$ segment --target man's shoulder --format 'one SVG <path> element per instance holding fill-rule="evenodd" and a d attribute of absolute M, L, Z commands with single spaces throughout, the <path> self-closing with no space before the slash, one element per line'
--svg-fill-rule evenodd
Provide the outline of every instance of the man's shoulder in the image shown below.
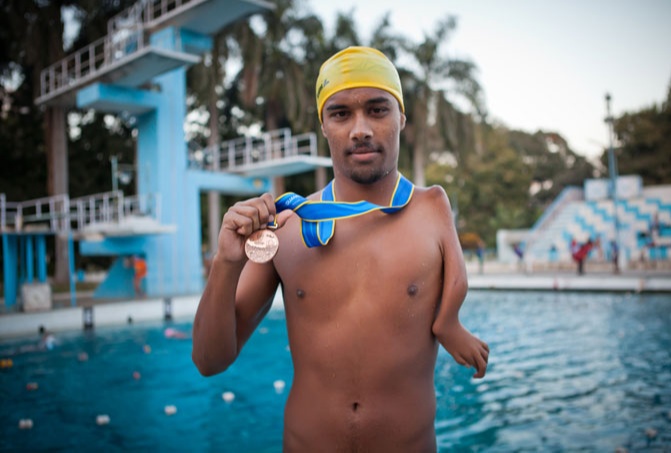
<path fill-rule="evenodd" d="M 421 211 L 419 215 L 439 221 L 438 219 L 446 219 L 452 216 L 450 201 L 443 187 L 436 185 L 427 187 L 415 187 L 411 203 L 413 211 L 417 210 Z"/>
<path fill-rule="evenodd" d="M 413 197 L 423 202 L 432 203 L 449 203 L 449 200 L 445 191 L 443 187 L 439 185 L 431 185 L 433 186 L 423 187 L 415 186 Z"/>

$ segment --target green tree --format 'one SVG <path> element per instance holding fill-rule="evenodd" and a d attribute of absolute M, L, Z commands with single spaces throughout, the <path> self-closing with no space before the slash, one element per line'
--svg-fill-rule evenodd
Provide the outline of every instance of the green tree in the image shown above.
<path fill-rule="evenodd" d="M 441 156 L 433 156 L 427 168 L 427 183 L 442 185 L 450 197 L 454 208 L 458 207 L 459 214 L 457 226 L 460 233 L 477 233 L 490 247 L 495 244 L 496 230 L 504 228 L 525 228 L 532 222 L 536 213 L 530 210 L 530 199 L 528 190 L 531 182 L 531 174 L 519 154 L 509 146 L 506 129 L 488 127 L 483 133 L 484 141 L 482 153 L 471 153 L 468 157 L 469 162 L 460 164 L 452 153 L 445 153 Z"/>
<path fill-rule="evenodd" d="M 406 41 L 406 52 L 414 58 L 419 70 L 404 86 L 406 97 L 411 99 L 410 105 L 412 109 L 407 112 L 411 130 L 409 137 L 413 158 L 413 179 L 416 184 L 425 185 L 425 162 L 428 149 L 429 128 L 436 123 L 436 114 L 431 112 L 439 105 L 444 108 L 446 104 L 438 98 L 444 97 L 448 88 L 465 97 L 478 112 L 482 111 L 481 88 L 475 77 L 476 66 L 469 61 L 447 57 L 442 54 L 442 47 L 449 42 L 450 34 L 457 28 L 457 18 L 450 16 L 438 22 L 432 35 L 425 34 L 423 41 L 416 44 Z"/>
<path fill-rule="evenodd" d="M 614 129 L 620 145 L 617 150 L 619 174 L 636 174 L 642 177 L 644 185 L 671 184 L 671 165 L 669 165 L 669 156 L 671 156 L 671 87 L 670 85 L 666 100 L 659 105 L 654 105 L 636 112 L 625 114 L 615 120 Z M 608 153 L 604 152 L 601 159 L 603 164 L 607 167 Z"/>
<path fill-rule="evenodd" d="M 42 162 L 46 162 L 46 195 L 69 193 L 69 185 L 67 108 L 57 105 L 48 105 L 38 109 L 33 102 L 41 93 L 40 78 L 41 71 L 65 56 L 64 27 L 66 11 L 74 11 L 76 19 L 83 24 L 79 31 L 94 29 L 85 21 L 94 15 L 84 7 L 91 7 L 96 11 L 104 11 L 110 14 L 118 12 L 124 5 L 124 1 L 80 2 L 71 0 L 0 0 L 0 49 L 0 75 L 2 82 L 2 103 L 12 107 L 3 113 L 3 127 L 10 127 L 16 118 L 8 118 L 18 111 L 20 115 L 30 115 L 34 121 L 43 123 L 43 135 L 39 140 L 32 136 L 17 137 L 22 143 L 12 140 L 14 146 L 25 151 L 31 146 L 26 155 L 43 156 Z M 65 242 L 57 239 L 55 279 L 60 282 L 67 279 L 67 254 Z M 20 156 L 17 160 L 22 161 L 25 156 Z M 17 120 L 25 124 L 30 121 Z"/>
<path fill-rule="evenodd" d="M 595 177 L 595 170 L 592 164 L 588 162 L 586 158 L 572 151 L 563 137 L 559 133 L 538 131 L 532 134 L 517 130 L 513 130 L 509 132 L 509 144 L 523 160 L 527 166 L 532 178 L 532 184 L 530 188 L 532 196 L 532 205 L 537 209 L 543 209 L 553 201 L 566 186 L 582 186 L 585 179 Z"/>

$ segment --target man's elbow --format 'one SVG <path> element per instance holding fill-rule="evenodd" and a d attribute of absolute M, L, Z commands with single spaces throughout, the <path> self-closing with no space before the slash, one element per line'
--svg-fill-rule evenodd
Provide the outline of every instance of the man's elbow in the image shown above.
<path fill-rule="evenodd" d="M 224 357 L 220 360 L 212 360 L 208 358 L 206 354 L 198 353 L 194 350 L 192 353 L 192 361 L 202 376 L 209 377 L 226 371 L 231 364 L 235 361 L 235 355 L 229 354 L 233 357 Z"/>
<path fill-rule="evenodd" d="M 452 298 L 459 301 L 459 304 L 463 303 L 468 291 L 468 280 L 467 275 L 468 274 L 464 273 L 454 278 L 450 292 Z"/>
<path fill-rule="evenodd" d="M 438 338 L 442 338 L 447 335 L 452 331 L 454 325 L 459 323 L 459 311 L 468 292 L 468 278 L 464 275 L 454 277 L 450 283 L 447 291 L 447 297 L 443 299 L 439 312 L 432 326 L 432 332 Z"/>

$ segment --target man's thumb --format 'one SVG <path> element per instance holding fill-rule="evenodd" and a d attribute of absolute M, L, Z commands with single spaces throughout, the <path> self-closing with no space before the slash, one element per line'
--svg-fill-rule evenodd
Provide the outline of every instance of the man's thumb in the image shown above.
<path fill-rule="evenodd" d="M 294 213 L 292 210 L 288 209 L 283 211 L 276 215 L 275 220 L 278 228 L 281 228 Z"/>

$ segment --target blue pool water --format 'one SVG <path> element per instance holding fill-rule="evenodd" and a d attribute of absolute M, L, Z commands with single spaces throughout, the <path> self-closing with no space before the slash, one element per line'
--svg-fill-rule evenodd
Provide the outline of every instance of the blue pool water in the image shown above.
<path fill-rule="evenodd" d="M 444 351 L 439 353 L 435 376 L 438 401 L 436 425 L 439 451 L 477 451 L 500 452 L 523 451 L 615 451 L 619 446 L 632 451 L 671 451 L 671 296 L 524 292 L 470 292 L 461 314 L 463 322 L 491 345 L 490 366 L 485 380 L 475 380 Z M 59 344 L 52 351 L 32 350 L 36 339 L 0 342 L 0 358 L 12 357 L 13 367 L 0 370 L 0 451 L 176 451 L 281 452 L 283 408 L 293 376 L 282 310 L 271 311 L 236 362 L 226 373 L 210 378 L 201 378 L 190 361 L 191 341 L 164 338 L 164 323 L 142 324 L 58 335 Z M 32 419 L 33 429 L 18 429 L 21 419 Z M 97 425 L 96 416 L 109 415 L 109 424 Z M 222 397 L 223 392 L 233 392 L 234 399 L 227 403 Z M 190 323 L 169 325 L 190 332 Z M 165 406 L 175 406 L 176 414 L 166 415 Z M 277 389 L 274 382 L 283 380 L 287 387 Z M 38 389 L 27 390 L 27 383 L 37 383 Z M 78 359 L 83 351 L 89 356 L 85 362 Z"/>

